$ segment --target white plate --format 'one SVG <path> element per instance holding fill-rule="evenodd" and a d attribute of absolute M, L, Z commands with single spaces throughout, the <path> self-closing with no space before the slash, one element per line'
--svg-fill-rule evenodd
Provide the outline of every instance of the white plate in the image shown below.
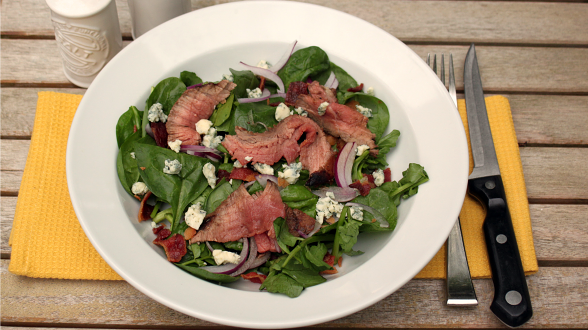
<path fill-rule="evenodd" d="M 132 285 L 153 299 L 180 312 L 212 322 L 233 326 L 257 328 L 282 328 L 312 325 L 343 317 L 367 307 L 384 298 L 402 286 L 423 268 L 443 244 L 460 210 L 466 188 L 468 169 L 467 143 L 461 120 L 444 87 L 424 62 L 405 45 L 381 29 L 348 14 L 313 5 L 291 2 L 252 2 L 248 1 L 208 7 L 176 18 L 147 33 L 121 51 L 102 71 L 85 94 L 74 118 L 68 142 L 66 167 L 69 191 L 76 214 L 86 234 L 96 249 L 114 270 Z M 391 115 L 389 129 L 399 129 L 401 133 L 397 148 L 390 153 L 389 158 L 394 180 L 398 180 L 411 161 L 423 165 L 431 180 L 420 187 L 419 194 L 401 203 L 397 228 L 393 233 L 362 235 L 356 247 L 366 253 L 360 256 L 346 258 L 339 274 L 330 278 L 328 282 L 307 289 L 297 298 L 257 291 L 255 285 L 241 281 L 234 287 L 218 286 L 191 276 L 167 261 L 160 250 L 150 243 L 153 237 L 150 224 L 136 222 L 138 203 L 124 192 L 117 177 L 115 126 L 119 116 L 133 104 L 142 110 L 151 87 L 164 78 L 177 75 L 184 70 L 196 72 L 204 80 L 215 81 L 240 61 L 254 64 L 263 59 L 275 63 L 293 40 L 298 40 L 298 48 L 316 45 L 325 50 L 332 61 L 347 70 L 357 81 L 374 87 L 376 95 L 388 105 Z"/>

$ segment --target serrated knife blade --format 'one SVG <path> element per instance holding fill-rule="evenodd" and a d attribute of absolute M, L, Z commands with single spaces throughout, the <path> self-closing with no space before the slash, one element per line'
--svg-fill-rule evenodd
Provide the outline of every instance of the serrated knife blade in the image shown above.
<path fill-rule="evenodd" d="M 479 200 L 484 206 L 487 211 L 483 226 L 484 234 L 487 247 L 495 293 L 490 309 L 505 324 L 512 327 L 517 327 L 527 322 L 533 316 L 532 307 L 521 259 L 508 207 L 487 113 L 479 69 L 474 44 L 471 45 L 467 54 L 464 67 L 464 89 L 471 147 L 474 163 L 474 169 L 469 177 L 468 192 Z"/>

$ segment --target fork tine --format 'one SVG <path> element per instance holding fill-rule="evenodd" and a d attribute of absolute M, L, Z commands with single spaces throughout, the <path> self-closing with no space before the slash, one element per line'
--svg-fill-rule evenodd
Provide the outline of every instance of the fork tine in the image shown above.
<path fill-rule="evenodd" d="M 427 54 L 427 58 L 426 62 L 429 67 L 430 65 L 430 53 Z"/>
<path fill-rule="evenodd" d="M 455 104 L 457 104 L 456 93 L 455 79 L 453 61 L 453 57 L 451 53 L 449 55 L 449 84 L 448 89 L 449 93 Z"/>
<path fill-rule="evenodd" d="M 436 54 L 434 54 L 433 65 L 433 70 L 435 73 L 436 75 L 437 73 L 437 58 Z"/>
<path fill-rule="evenodd" d="M 445 74 L 444 59 L 444 55 L 442 52 L 441 57 L 441 64 L 440 79 L 442 82 L 445 87 Z"/>

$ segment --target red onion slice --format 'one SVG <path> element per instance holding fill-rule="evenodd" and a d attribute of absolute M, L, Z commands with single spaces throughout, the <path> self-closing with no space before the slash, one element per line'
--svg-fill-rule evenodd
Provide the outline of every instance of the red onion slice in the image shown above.
<path fill-rule="evenodd" d="M 237 276 L 241 274 L 252 267 L 249 266 L 254 262 L 257 257 L 258 251 L 257 245 L 255 240 L 254 237 L 250 237 L 249 239 L 245 238 L 244 241 L 249 240 L 250 249 L 249 252 L 249 256 L 246 262 L 234 272 L 229 275 L 231 276 Z"/>
<path fill-rule="evenodd" d="M 284 84 L 280 77 L 275 73 L 268 69 L 265 69 L 254 66 L 249 65 L 242 62 L 240 62 L 240 64 L 255 74 L 261 76 L 265 77 L 267 79 L 272 81 L 277 84 L 278 88 L 278 92 L 283 93 L 285 93 Z"/>
<path fill-rule="evenodd" d="M 331 71 L 331 73 L 329 77 L 324 86 L 328 88 L 332 88 L 335 89 L 337 88 L 339 83 L 335 76 L 334 72 Z"/>
<path fill-rule="evenodd" d="M 222 156 L 222 154 L 219 150 L 206 147 L 207 146 L 195 145 L 181 145 L 180 151 L 184 151 L 184 152 L 189 150 L 202 153 L 210 153 L 215 154 L 219 156 Z"/>
<path fill-rule="evenodd" d="M 314 229 L 306 236 L 310 237 L 312 236 L 321 229 L 321 223 L 320 223 L 317 221 L 315 221 L 315 225 Z"/>
<path fill-rule="evenodd" d="M 150 125 L 150 123 L 147 123 L 145 126 L 145 130 L 147 134 L 153 138 L 154 138 L 154 134 Z"/>
<path fill-rule="evenodd" d="M 278 93 L 270 95 L 269 99 L 270 98 L 272 98 L 279 97 L 284 98 L 286 97 L 286 93 Z"/>
<path fill-rule="evenodd" d="M 189 90 L 187 89 L 192 89 L 196 87 L 199 87 L 203 85 L 203 83 L 199 83 L 199 84 L 189 86 L 185 89 Z"/>
<path fill-rule="evenodd" d="M 351 173 L 356 153 L 355 142 L 351 142 L 346 144 L 337 157 L 335 169 L 335 177 L 337 185 L 341 187 L 347 188 L 352 182 Z"/>
<path fill-rule="evenodd" d="M 313 190 L 312 193 L 322 198 L 326 197 L 326 192 L 332 192 L 335 198 L 335 201 L 340 202 L 347 202 L 353 199 L 359 195 L 358 191 L 356 189 L 347 187 L 324 187 L 318 190 Z"/>
<path fill-rule="evenodd" d="M 278 183 L 278 178 L 272 175 L 260 174 L 262 175 L 256 175 L 255 177 L 258 182 L 265 188 L 266 184 L 267 186 L 267 181 L 269 180 L 273 182 L 277 185 Z"/>
<path fill-rule="evenodd" d="M 366 211 L 373 215 L 376 220 L 380 223 L 380 227 L 388 228 L 389 227 L 389 223 L 379 211 L 369 206 L 363 204 L 350 202 L 351 203 L 346 203 L 345 206 L 352 206 L 361 207 Z"/>
<path fill-rule="evenodd" d="M 270 251 L 257 256 L 257 258 L 249 265 L 250 269 L 258 267 L 261 265 L 265 264 L 269 259 L 271 255 Z"/>
<path fill-rule="evenodd" d="M 288 61 L 294 51 L 297 41 L 295 40 L 290 46 L 289 48 L 290 50 L 283 54 L 281 58 L 276 64 L 272 66 L 271 71 L 275 72 L 276 73 L 282 68 L 283 68 Z"/>
<path fill-rule="evenodd" d="M 262 92 L 262 96 L 258 98 L 239 98 L 236 100 L 240 103 L 252 103 L 266 100 L 270 98 L 271 97 L 270 92 L 268 89 L 264 89 Z"/>
<path fill-rule="evenodd" d="M 249 240 L 244 240 L 243 244 L 243 248 L 240 255 L 240 262 L 237 264 L 227 264 L 216 266 L 208 266 L 200 267 L 200 269 L 206 270 L 212 273 L 221 274 L 231 274 L 237 270 L 245 263 L 248 256 L 249 250 Z"/>

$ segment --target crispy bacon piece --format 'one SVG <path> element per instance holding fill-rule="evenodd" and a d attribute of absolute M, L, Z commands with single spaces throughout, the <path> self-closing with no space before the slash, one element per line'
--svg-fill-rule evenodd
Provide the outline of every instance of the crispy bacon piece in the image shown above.
<path fill-rule="evenodd" d="M 260 76 L 260 82 L 259 89 L 263 91 L 265 86 L 265 78 L 264 76 Z"/>
<path fill-rule="evenodd" d="M 234 168 L 232 172 L 230 174 L 229 179 L 235 179 L 239 180 L 248 181 L 248 182 L 256 180 L 255 177 L 258 173 L 248 168 Z"/>
<path fill-rule="evenodd" d="M 386 168 L 383 172 L 384 172 L 384 182 L 391 182 L 391 170 L 390 168 Z"/>
<path fill-rule="evenodd" d="M 168 139 L 168 134 L 166 128 L 166 124 L 161 122 L 150 122 L 150 126 L 154 135 L 154 138 L 158 146 L 165 148 L 169 148 L 167 143 Z"/>
<path fill-rule="evenodd" d="M 302 82 L 298 81 L 300 82 L 291 82 L 286 93 L 285 104 L 290 106 L 294 106 L 300 94 L 301 95 L 308 95 L 308 85 L 306 82 Z"/>
<path fill-rule="evenodd" d="M 362 82 L 361 84 L 355 87 L 349 88 L 346 90 L 349 92 L 361 92 L 363 89 L 364 85 Z"/>
<path fill-rule="evenodd" d="M 327 252 L 323 259 L 324 262 L 330 265 L 330 266 L 334 268 L 330 270 L 325 270 L 318 273 L 322 275 L 334 274 L 338 273 L 337 269 L 336 269 L 333 267 L 335 262 L 335 257 L 328 252 Z"/>
<path fill-rule="evenodd" d="M 140 222 L 151 219 L 151 214 L 155 207 L 146 203 L 147 199 L 151 196 L 152 192 L 148 191 L 144 196 L 141 201 L 138 217 L 139 222 Z"/>
<path fill-rule="evenodd" d="M 168 261 L 173 262 L 179 262 L 182 258 L 187 252 L 186 242 L 183 236 L 179 234 L 174 234 L 173 236 L 169 237 L 171 234 L 171 230 L 167 229 L 163 225 L 153 229 L 153 233 L 157 235 L 156 239 L 153 242 L 153 244 L 161 246 L 164 248 Z"/>
<path fill-rule="evenodd" d="M 240 275 L 241 277 L 254 283 L 261 284 L 262 284 L 267 277 L 266 275 L 257 273 L 253 271 L 246 274 L 242 274 Z"/>
<path fill-rule="evenodd" d="M 300 232 L 307 235 L 314 229 L 316 220 L 308 215 L 302 211 L 298 209 L 293 209 L 287 206 L 286 211 L 286 223 L 288 227 L 289 231 L 293 236 L 300 237 Z"/>
<path fill-rule="evenodd" d="M 268 251 L 273 252 L 278 252 L 277 247 L 276 249 L 277 243 L 276 239 L 268 236 L 267 232 L 255 235 L 254 238 L 257 246 L 258 252 L 259 253 L 264 253 Z"/>
<path fill-rule="evenodd" d="M 363 175 L 365 176 L 361 179 L 356 181 L 349 185 L 349 187 L 358 189 L 360 194 L 363 196 L 367 196 L 369 194 L 370 190 L 376 187 L 375 183 L 373 181 L 373 176 L 369 175 Z M 371 176 L 372 177 L 371 182 L 369 178 L 369 177 Z"/>
<path fill-rule="evenodd" d="M 185 240 L 189 240 L 196 234 L 197 230 L 191 227 L 188 227 L 184 232 L 184 238 Z"/>
<path fill-rule="evenodd" d="M 224 178 L 226 178 L 227 181 L 230 180 L 230 172 L 229 172 L 225 170 L 219 169 L 217 175 L 217 184 Z"/>

